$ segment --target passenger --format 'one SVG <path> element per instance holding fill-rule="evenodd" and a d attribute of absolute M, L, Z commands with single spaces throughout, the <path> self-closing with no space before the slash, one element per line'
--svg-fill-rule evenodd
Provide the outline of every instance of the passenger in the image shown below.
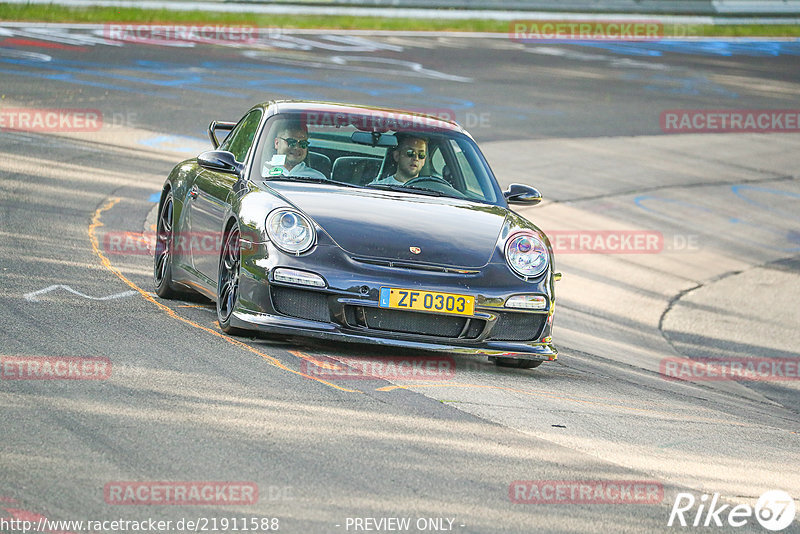
<path fill-rule="evenodd" d="M 368 185 L 403 185 L 408 181 L 418 177 L 424 165 L 427 154 L 427 141 L 419 136 L 397 134 L 398 144 L 391 155 L 396 163 L 397 170 L 395 174 L 374 180 Z"/>
<path fill-rule="evenodd" d="M 265 177 L 269 175 L 279 175 L 327 179 L 323 173 L 306 165 L 305 160 L 308 154 L 308 133 L 306 125 L 300 122 L 288 121 L 280 127 L 274 140 L 274 147 L 276 152 L 271 161 L 266 163 L 262 173 Z"/>

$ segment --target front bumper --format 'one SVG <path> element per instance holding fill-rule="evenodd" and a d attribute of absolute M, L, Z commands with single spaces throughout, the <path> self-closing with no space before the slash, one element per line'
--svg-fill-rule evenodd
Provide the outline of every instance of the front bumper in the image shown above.
<path fill-rule="evenodd" d="M 275 334 L 303 336 L 333 341 L 343 341 L 453 353 L 549 361 L 557 359 L 557 351 L 551 340 L 554 306 L 552 277 L 549 271 L 537 281 L 526 282 L 513 275 L 505 264 L 489 264 L 471 273 L 442 272 L 372 264 L 349 257 L 336 247 L 317 247 L 312 258 L 289 256 L 267 244 L 249 244 L 250 250 L 243 251 L 238 305 L 231 318 L 232 326 Z M 454 316 L 412 311 L 396 311 L 378 307 L 380 287 L 395 287 L 475 295 L 476 308 L 472 316 Z M 324 278 L 327 287 L 319 288 L 276 282 L 271 275 L 276 266 L 316 273 Z M 509 296 L 522 293 L 546 296 L 548 305 L 546 310 L 528 311 L 505 308 L 503 304 Z"/>

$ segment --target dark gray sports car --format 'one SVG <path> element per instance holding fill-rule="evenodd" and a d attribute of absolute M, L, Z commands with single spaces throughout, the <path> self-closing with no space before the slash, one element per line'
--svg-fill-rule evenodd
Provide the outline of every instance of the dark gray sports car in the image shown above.
<path fill-rule="evenodd" d="M 156 293 L 166 299 L 192 289 L 216 301 L 219 326 L 230 335 L 253 331 L 488 356 L 499 365 L 530 368 L 557 357 L 551 336 L 555 300 L 553 283 L 561 276 L 554 272 L 552 248 L 544 232 L 509 208 L 508 203 L 535 204 L 542 198 L 536 189 L 515 183 L 503 192 L 474 140 L 457 123 L 413 112 L 314 102 L 280 101 L 256 105 L 238 122 L 212 122 L 208 131 L 215 149 L 178 164 L 166 180 L 159 205 L 154 276 Z M 229 132 L 220 144 L 217 137 L 219 130 Z"/>

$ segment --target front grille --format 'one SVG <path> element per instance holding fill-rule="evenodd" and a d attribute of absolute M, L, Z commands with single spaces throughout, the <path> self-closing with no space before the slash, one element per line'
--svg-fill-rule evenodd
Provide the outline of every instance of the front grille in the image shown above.
<path fill-rule="evenodd" d="M 532 313 L 500 312 L 496 323 L 489 335 L 489 340 L 498 341 L 529 341 L 538 339 L 545 324 L 547 317 L 547 313 Z"/>
<path fill-rule="evenodd" d="M 326 295 L 318 292 L 277 286 L 272 286 L 271 289 L 273 305 L 276 311 L 281 314 L 297 318 L 317 321 L 330 322 L 330 313 Z"/>
<path fill-rule="evenodd" d="M 358 257 L 352 257 L 354 261 L 367 264 L 394 268 L 425 271 L 445 273 L 466 274 L 472 275 L 480 273 L 480 270 L 469 269 L 465 269 L 454 267 L 447 267 L 435 265 L 400 261 Z"/>
<path fill-rule="evenodd" d="M 399 310 L 393 310 L 359 306 L 351 308 L 344 313 L 349 323 L 354 320 L 354 325 L 381 331 L 451 338 L 458 338 L 468 321 L 476 325 L 468 328 L 466 337 L 476 337 L 482 331 L 484 322 L 463 317 L 431 314 Z"/>

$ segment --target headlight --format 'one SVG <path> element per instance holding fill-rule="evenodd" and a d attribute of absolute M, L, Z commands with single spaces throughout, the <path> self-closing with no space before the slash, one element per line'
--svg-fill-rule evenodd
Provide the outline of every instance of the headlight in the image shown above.
<path fill-rule="evenodd" d="M 513 235 L 507 242 L 505 249 L 506 260 L 509 266 L 517 273 L 526 277 L 534 277 L 539 275 L 544 272 L 548 265 L 548 252 L 546 247 L 542 240 L 531 234 L 523 233 Z"/>
<path fill-rule="evenodd" d="M 293 254 L 299 254 L 305 252 L 315 243 L 315 232 L 310 222 L 298 212 L 287 208 L 279 208 L 269 214 L 266 221 L 267 232 L 270 239 L 277 247 L 286 252 Z"/>

